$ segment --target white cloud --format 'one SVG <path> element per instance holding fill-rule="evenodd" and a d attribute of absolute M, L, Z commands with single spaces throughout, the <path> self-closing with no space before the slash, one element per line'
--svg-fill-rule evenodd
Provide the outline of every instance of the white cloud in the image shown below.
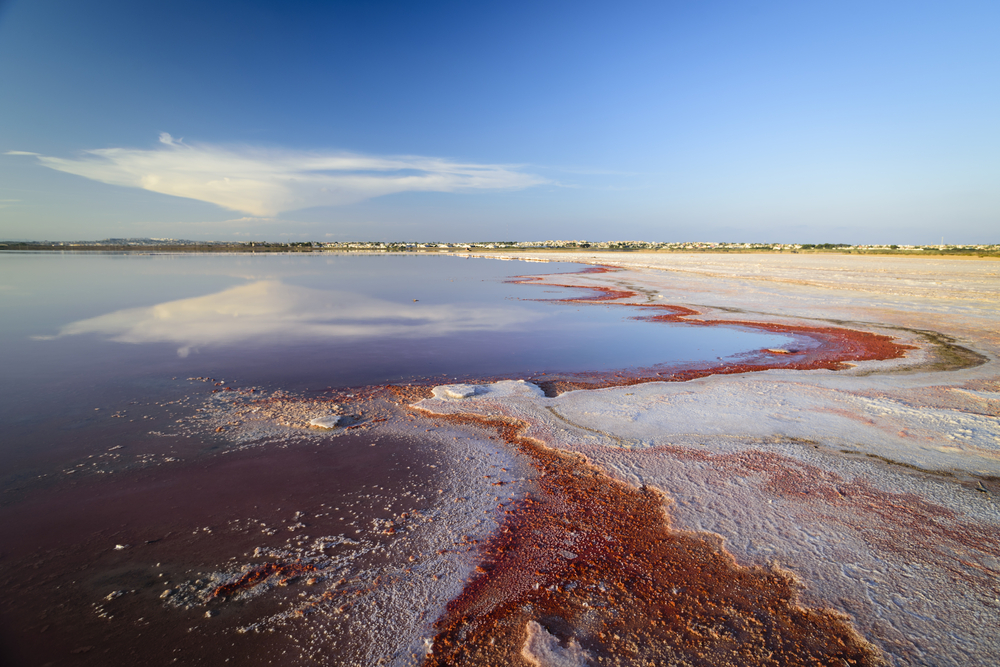
<path fill-rule="evenodd" d="M 439 158 L 412 156 L 383 157 L 333 152 L 303 152 L 261 149 L 251 147 L 229 148 L 208 144 L 190 144 L 161 132 L 158 147 L 147 149 L 108 148 L 87 151 L 78 159 L 52 157 L 21 151 L 10 151 L 6 154 L 35 156 L 46 167 L 109 184 L 139 188 L 170 195 L 214 203 L 224 208 L 257 216 L 272 216 L 282 212 L 317 206 L 350 204 L 383 195 L 410 191 L 449 192 L 524 188 L 547 182 L 539 176 L 523 172 L 515 165 L 461 163 Z"/>

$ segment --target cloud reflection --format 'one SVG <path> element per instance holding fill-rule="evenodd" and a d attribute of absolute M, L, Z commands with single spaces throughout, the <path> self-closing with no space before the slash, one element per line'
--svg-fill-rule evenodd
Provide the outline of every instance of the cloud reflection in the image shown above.
<path fill-rule="evenodd" d="M 492 331 L 512 327 L 538 319 L 541 315 L 524 308 L 471 307 L 388 301 L 350 292 L 321 290 L 290 285 L 271 280 L 262 280 L 209 295 L 166 302 L 150 307 L 124 309 L 96 317 L 77 321 L 62 327 L 57 335 L 37 337 L 49 339 L 82 334 L 100 334 L 118 342 L 135 343 L 168 343 L 178 345 L 178 356 L 185 357 L 200 346 L 243 344 L 274 344 L 293 342 L 382 337 L 433 337 L 465 332 Z"/>

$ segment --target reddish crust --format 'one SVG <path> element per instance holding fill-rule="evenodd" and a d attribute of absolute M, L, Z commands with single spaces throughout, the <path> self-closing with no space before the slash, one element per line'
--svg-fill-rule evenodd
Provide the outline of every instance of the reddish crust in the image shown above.
<path fill-rule="evenodd" d="M 580 458 L 549 449 L 521 436 L 522 424 L 461 415 L 445 419 L 495 430 L 529 458 L 540 474 L 534 490 L 505 512 L 508 519 L 483 550 L 479 572 L 438 623 L 432 650 L 424 665 L 526 665 L 520 653 L 528 620 L 536 620 L 564 641 L 572 635 L 603 664 L 750 665 L 882 665 L 876 649 L 859 637 L 844 619 L 831 612 L 805 609 L 795 603 L 794 583 L 780 571 L 740 567 L 715 539 L 671 529 L 658 492 L 617 482 Z"/>
<path fill-rule="evenodd" d="M 913 346 L 898 343 L 890 336 L 836 327 L 815 327 L 740 320 L 714 320 L 690 319 L 701 314 L 693 309 L 678 305 L 621 303 L 617 300 L 636 298 L 637 292 L 601 286 L 587 286 L 542 282 L 546 276 L 528 276 L 509 281 L 515 283 L 591 290 L 594 295 L 553 300 L 565 303 L 602 303 L 651 310 L 653 314 L 636 317 L 645 321 L 679 323 L 690 326 L 716 326 L 733 327 L 797 337 L 804 343 L 792 350 L 760 350 L 738 362 L 669 371 L 645 369 L 626 371 L 593 372 L 565 378 L 544 380 L 538 383 L 549 397 L 574 389 L 593 389 L 617 386 L 627 386 L 654 381 L 686 381 L 710 375 L 742 373 L 777 368 L 800 370 L 842 370 L 854 362 L 903 358 Z M 584 274 L 605 273 L 617 270 L 609 267 L 590 267 L 577 273 Z"/>

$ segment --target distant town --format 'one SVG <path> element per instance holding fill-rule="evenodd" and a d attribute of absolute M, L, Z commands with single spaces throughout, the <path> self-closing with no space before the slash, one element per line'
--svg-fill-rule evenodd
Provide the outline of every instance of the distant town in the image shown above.
<path fill-rule="evenodd" d="M 311 252 L 332 251 L 473 253 L 479 251 L 530 252 L 549 251 L 665 252 L 743 253 L 752 252 L 781 253 L 859 253 L 863 254 L 1000 256 L 1000 244 L 958 245 L 945 244 L 931 245 L 855 245 L 839 243 L 801 244 L 766 243 L 614 241 L 557 240 L 535 241 L 493 241 L 465 243 L 426 242 L 340 241 L 326 242 L 200 241 L 164 238 L 110 238 L 96 241 L 0 241 L 0 251 L 77 250 L 133 250 L 199 252 Z"/>

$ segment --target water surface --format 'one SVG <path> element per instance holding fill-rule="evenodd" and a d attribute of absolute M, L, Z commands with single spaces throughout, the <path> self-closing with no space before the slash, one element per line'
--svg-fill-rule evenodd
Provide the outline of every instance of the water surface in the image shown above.
<path fill-rule="evenodd" d="M 298 391 L 426 380 L 432 378 L 523 377 L 542 372 L 581 372 L 717 359 L 783 343 L 782 337 L 733 329 L 673 326 L 630 320 L 631 313 L 620 307 L 543 302 L 580 291 L 505 283 L 512 275 L 531 275 L 578 270 L 577 266 L 420 255 L 176 255 L 8 253 L 0 257 L 0 308 L 5 312 L 0 331 L 5 360 L 0 419 L 12 432 L 0 454 L 8 475 L 19 468 L 10 459 L 66 446 L 55 433 L 82 430 L 137 401 L 156 404 L 185 392 L 189 376 L 210 376 L 232 383 Z"/>
<path fill-rule="evenodd" d="M 264 635 L 233 641 L 235 628 L 251 624 L 299 594 L 291 589 L 250 606 L 227 606 L 216 620 L 206 621 L 203 609 L 169 610 L 158 598 L 167 582 L 194 578 L 251 556 L 257 546 L 285 547 L 300 512 L 311 535 L 353 535 L 392 512 L 431 512 L 441 501 L 435 490 L 463 463 L 445 458 L 443 444 L 461 439 L 462 433 L 415 431 L 410 437 L 352 434 L 232 453 L 226 439 L 178 425 L 194 415 L 215 383 L 311 396 L 388 383 L 433 383 L 708 362 L 784 343 L 784 337 L 742 330 L 636 321 L 634 308 L 550 301 L 584 291 L 506 282 L 513 276 L 575 271 L 580 266 L 419 255 L 211 255 L 0 253 L 0 341 L 5 353 L 0 399 L 0 419 L 5 433 L 0 450 L 0 512 L 4 631 L 0 629 L 0 662 L 25 665 L 67 660 L 74 664 L 222 664 L 230 658 L 246 665 L 267 664 L 307 640 L 319 654 L 339 640 L 346 647 L 358 630 L 343 618 L 321 635 Z M 387 567 L 405 555 L 379 555 L 356 561 L 354 568 Z M 318 663 L 342 664 L 336 651 Z M 384 538 L 378 530 L 368 538 L 373 545 Z M 188 379 L 212 376 L 212 384 Z"/>

